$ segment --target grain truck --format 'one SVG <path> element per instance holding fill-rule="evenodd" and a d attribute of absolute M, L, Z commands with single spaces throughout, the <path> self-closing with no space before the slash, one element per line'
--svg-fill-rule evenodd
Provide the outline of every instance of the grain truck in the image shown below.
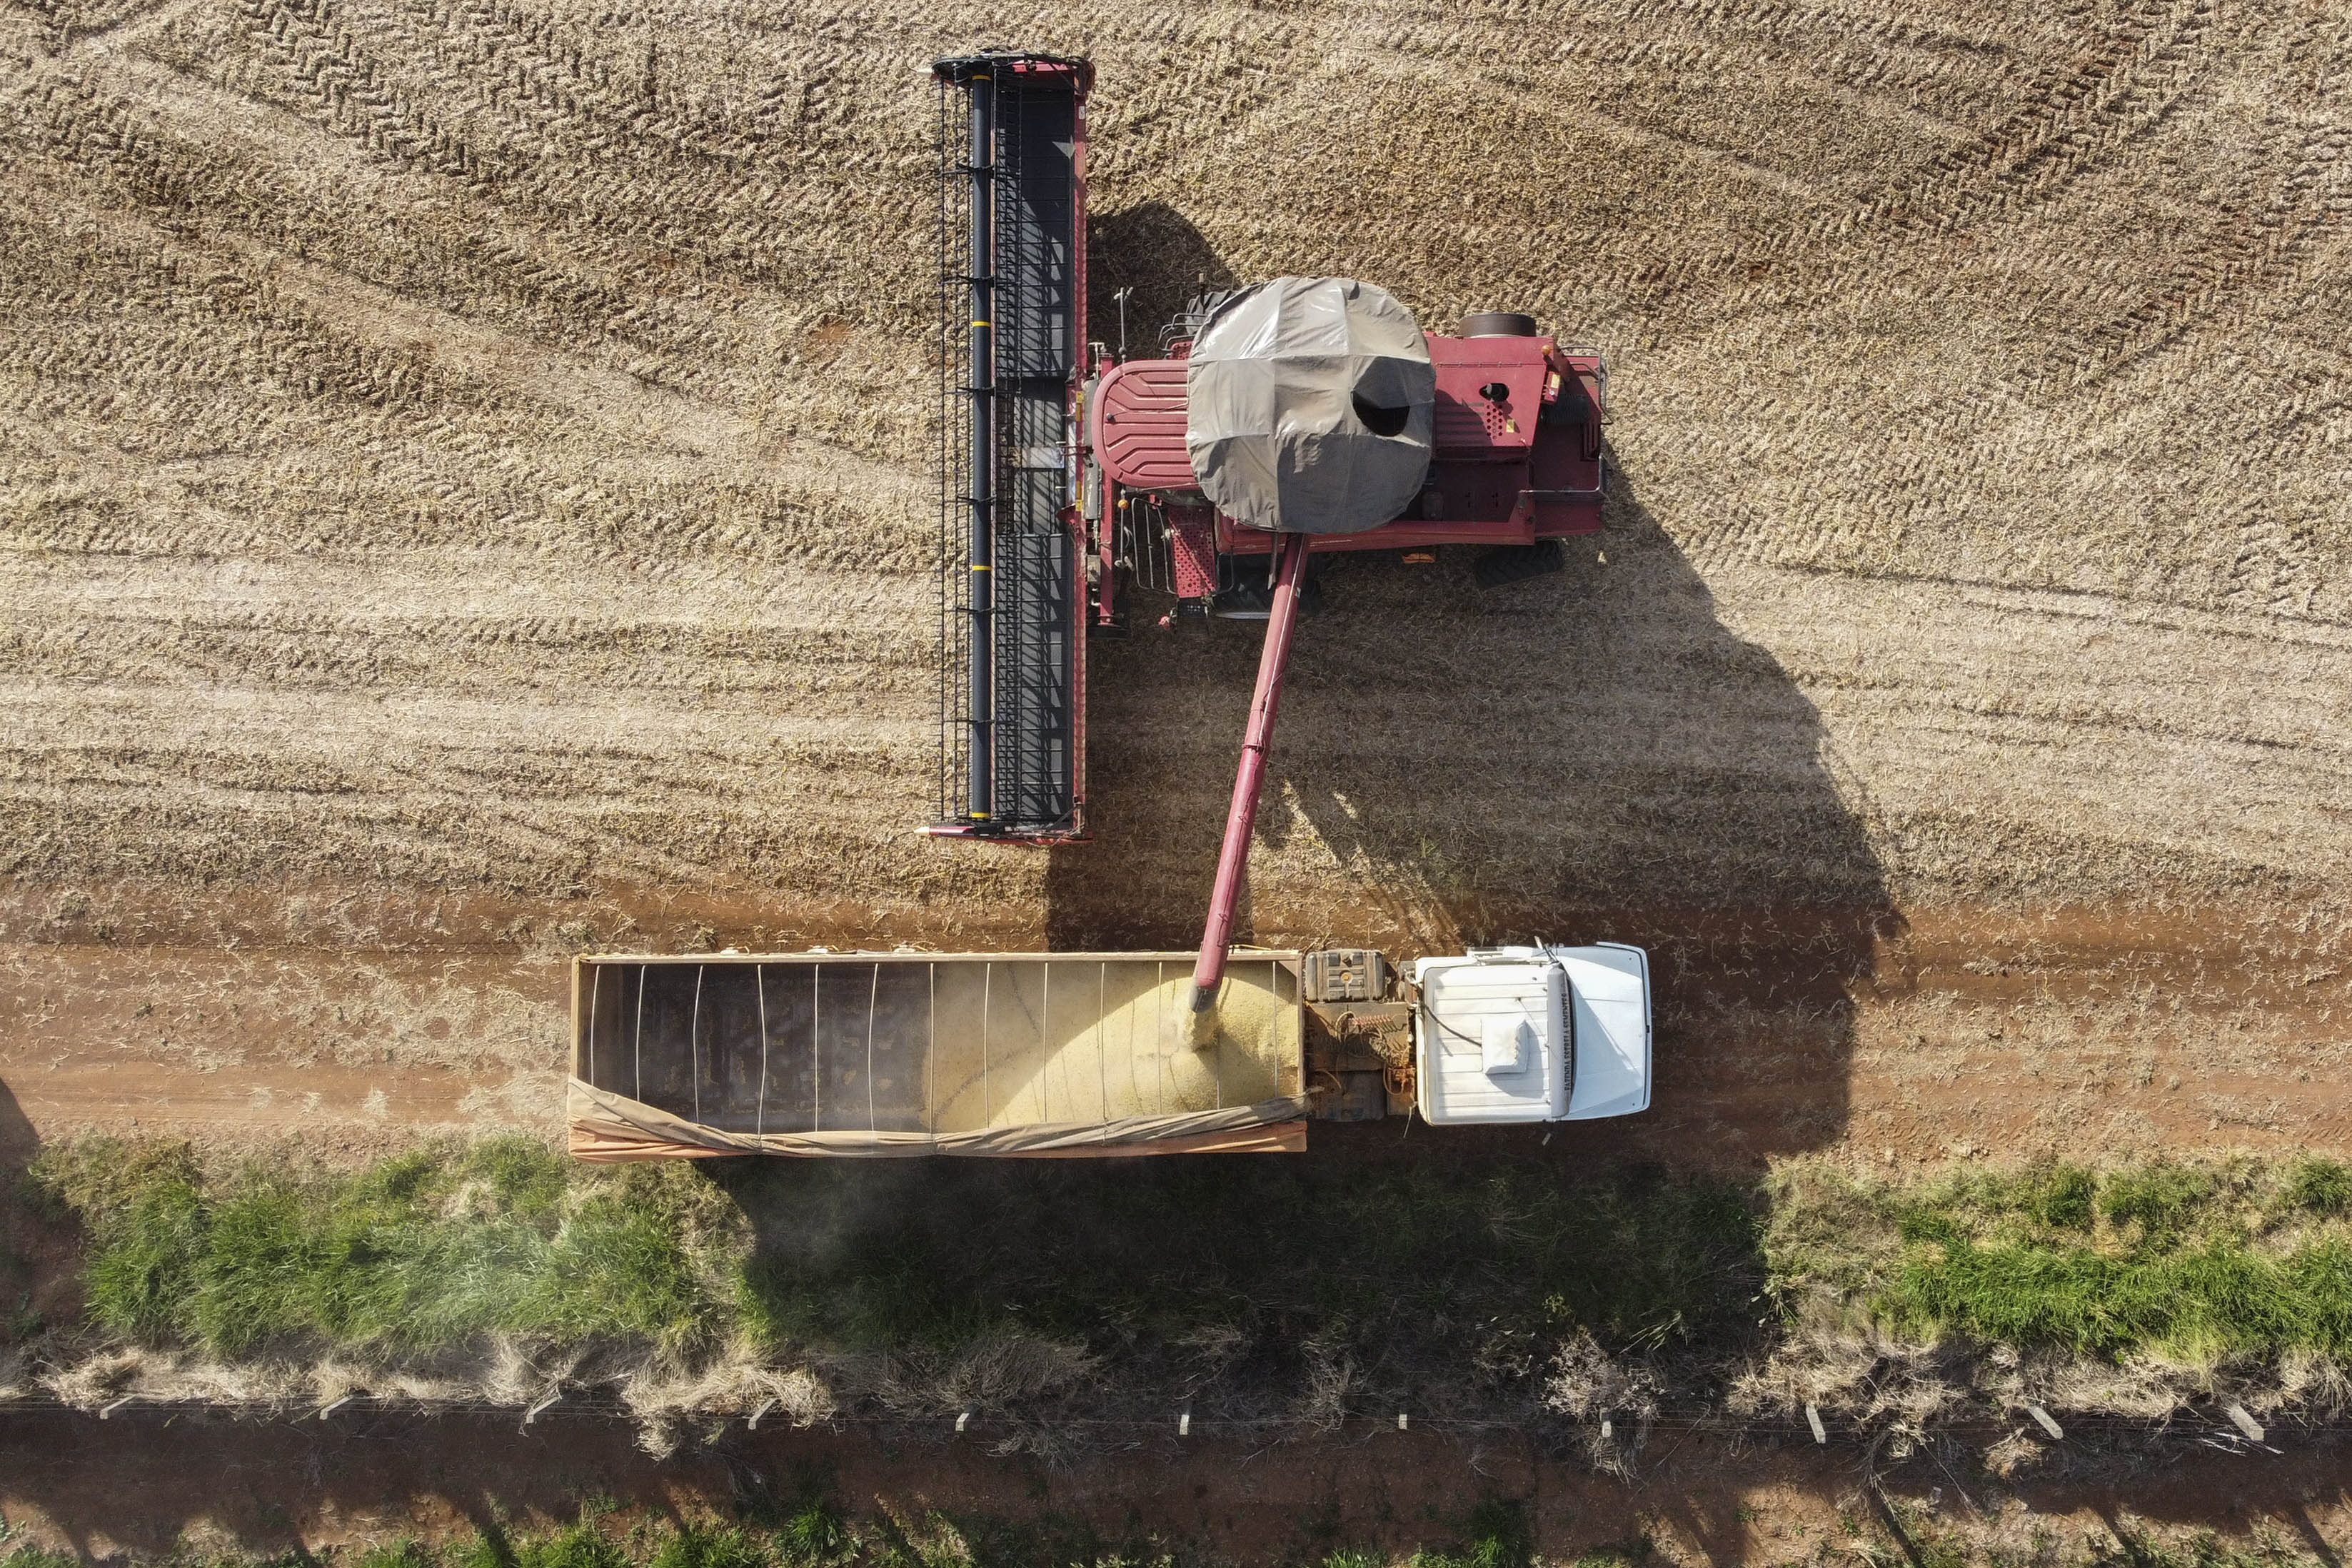
<path fill-rule="evenodd" d="M 1623 1115 L 1647 1108 L 1651 1076 L 1650 978 L 1638 947 L 1509 945 L 1420 960 L 1399 974 L 1378 951 L 1234 951 L 1225 963 L 1207 1032 L 1198 1026 L 1192 952 L 938 953 L 908 951 L 583 956 L 572 964 L 572 1152 L 592 1162 L 751 1154 L 838 1156 L 960 1155 L 1052 1157 L 1304 1151 L 1308 1123 L 1416 1114 L 1435 1125 L 1547 1123 Z"/>

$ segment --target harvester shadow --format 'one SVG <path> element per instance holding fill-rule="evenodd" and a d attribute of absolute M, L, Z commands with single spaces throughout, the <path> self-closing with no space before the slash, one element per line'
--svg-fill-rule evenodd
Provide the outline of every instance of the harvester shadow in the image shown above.
<path fill-rule="evenodd" d="M 1549 1152 L 1574 1158 L 1601 1152 L 1742 1166 L 1834 1143 L 1846 1134 L 1855 998 L 1902 924 L 1856 805 L 1832 774 L 1820 713 L 1771 653 L 1723 626 L 1705 581 L 1614 470 L 1603 533 L 1570 543 L 1565 572 L 1488 592 L 1475 586 L 1467 552 L 1447 552 L 1435 567 L 1406 567 L 1389 555 L 1334 555 L 1322 564 L 1326 613 L 1300 626 L 1279 721 L 1241 933 L 1263 945 L 1368 944 L 1401 959 L 1510 940 L 1626 941 L 1652 952 L 1657 1009 L 1653 1110 L 1627 1121 L 1564 1131 Z M 1130 641 L 1097 643 L 1090 655 L 1089 844 L 1056 851 L 1045 882 L 1051 946 L 1192 946 L 1199 937 L 1257 657 L 1260 628 L 1247 622 L 1158 629 L 1139 613 Z M 1318 1151 L 1371 1153 L 1400 1146 L 1397 1125 L 1317 1127 Z M 1440 1134 L 1450 1152 L 1530 1148 L 1543 1134 L 1519 1128 Z"/>
<path fill-rule="evenodd" d="M 1089 335 L 1118 347 L 1123 315 L 1118 291 L 1126 289 L 1124 355 L 1146 358 L 1159 352 L 1158 333 L 1197 293 L 1234 288 L 1236 277 L 1190 220 L 1167 204 L 1154 201 L 1118 210 L 1089 214 L 1087 238 Z"/>
<path fill-rule="evenodd" d="M 1394 1162 L 1372 1168 L 1284 1156 L 1190 1156 L 1114 1160 L 740 1161 L 709 1168 L 756 1238 L 740 1300 L 760 1333 L 812 1349 L 837 1398 L 938 1436 L 964 1413 L 1077 1447 L 1093 1424 L 1136 1422 L 1140 1433 L 1177 1408 L 1287 1441 L 1333 1436 L 1342 1415 L 1408 1409 L 1434 1421 L 1521 1418 L 1549 1335 L 1573 1322 L 1610 1346 L 1636 1346 L 1675 1378 L 1696 1378 L 1749 1345 L 1756 1326 L 1749 1304 L 1764 1283 L 1751 1183 L 1633 1164 L 1570 1174 L 1530 1160 Z"/>

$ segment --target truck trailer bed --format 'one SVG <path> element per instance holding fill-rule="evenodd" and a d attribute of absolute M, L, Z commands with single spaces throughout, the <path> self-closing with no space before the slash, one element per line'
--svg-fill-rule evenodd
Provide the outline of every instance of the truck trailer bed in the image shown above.
<path fill-rule="evenodd" d="M 740 1153 L 1078 1155 L 1303 1149 L 1307 1111 L 1299 954 L 1246 952 L 1229 965 L 1213 1042 L 1194 1047 L 1186 993 L 1192 953 L 968 954 L 858 953 L 594 955 L 574 960 L 572 1071 L 568 1107 L 572 1153 L 594 1161 Z"/>

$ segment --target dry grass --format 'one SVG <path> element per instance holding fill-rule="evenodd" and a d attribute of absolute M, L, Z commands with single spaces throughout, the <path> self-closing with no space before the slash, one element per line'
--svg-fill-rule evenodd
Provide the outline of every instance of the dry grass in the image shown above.
<path fill-rule="evenodd" d="M 2087 10 L 1912 5 L 1895 20 L 1625 5 L 1531 24 L 1507 10 L 1377 14 L 799 12 L 445 13 L 369 0 L 314 7 L 202 3 L 83 23 L 70 7 L 8 18 L 0 289 L 16 331 L 0 362 L 10 627 L 9 870 L 31 880 L 490 889 L 558 896 L 623 884 L 884 902 L 1038 899 L 1041 864 L 923 845 L 929 591 L 920 445 L 931 52 L 1004 35 L 1097 58 L 1096 277 L 1170 303 L 1193 277 L 1346 270 L 1382 280 L 1436 324 L 1474 305 L 1514 304 L 1612 353 L 1622 488 L 1604 549 L 1565 582 L 1482 599 L 1458 575 L 1337 568 L 1332 617 L 1305 639 L 1258 907 L 1284 924 L 1365 883 L 1403 920 L 1458 918 L 1465 892 L 1572 909 L 1638 899 L 1915 889 L 2075 894 L 2335 882 L 2344 772 L 2325 725 L 2347 683 L 2345 494 L 2345 20 L 2282 0 L 2218 10 L 2148 0 Z M 1118 875 L 1093 919 L 1187 890 L 1213 837 L 1250 650 L 1223 635 L 1176 653 L 1150 637 L 1104 659 L 1102 789 Z"/>
<path fill-rule="evenodd" d="M 2192 1165 L 2160 1161 L 2102 1173 L 2051 1163 L 2010 1171 L 1964 1166 L 1926 1183 L 1860 1179 L 1816 1162 L 1778 1172 L 1763 1244 L 1785 1331 L 1730 1383 L 1727 1405 L 1734 1415 L 1791 1416 L 1808 1404 L 1879 1436 L 1895 1458 L 1916 1451 L 1940 1420 L 1990 1407 L 2016 1414 L 2029 1406 L 2158 1423 L 2193 1405 L 2234 1403 L 2297 1418 L 2330 1418 L 2346 1408 L 2352 1309 L 2345 1264 L 2352 1174 L 2336 1163 L 2310 1159 L 2270 1164 L 2243 1159 Z M 2014 1469 L 2025 1457 L 2012 1443 L 1994 1458 Z"/>
<path fill-rule="evenodd" d="M 1559 1347 L 1546 1375 L 1540 1402 L 1546 1409 L 1570 1419 L 1584 1438 L 1587 1455 L 1599 1469 L 1632 1479 L 1635 1458 L 1647 1438 L 1666 1390 L 1655 1369 L 1623 1357 L 1612 1356 L 1587 1332 L 1571 1335 Z"/>
<path fill-rule="evenodd" d="M 790 1163 L 729 1169 L 570 1166 L 525 1140 L 414 1152 L 353 1174 L 290 1173 L 281 1162 L 204 1169 L 184 1146 L 96 1142 L 50 1150 L 33 1173 L 48 1217 L 27 1231 L 75 1277 L 84 1309 L 12 1336 L 41 1387 L 80 1409 L 130 1400 L 301 1412 L 350 1397 L 420 1409 L 480 1405 L 528 1411 L 555 1399 L 618 1402 L 657 1456 L 732 1420 L 768 1415 L 805 1425 L 844 1411 L 933 1434 L 969 1415 L 998 1450 L 1065 1455 L 1095 1427 L 1199 1404 L 1203 1418 L 1324 1436 L 1364 1415 L 1411 1407 L 1427 1419 L 1488 1421 L 1528 1414 L 1550 1343 L 1564 1335 L 1699 1373 L 1749 1326 L 1757 1220 L 1733 1184 L 1642 1170 L 1565 1185 L 1537 1165 L 1468 1173 L 1429 1163 L 1323 1174 L 1289 1161 L 958 1163 L 959 1181 L 905 1163 Z M 1622 1384 L 1654 1405 L 1660 1378 L 1640 1371 Z"/>

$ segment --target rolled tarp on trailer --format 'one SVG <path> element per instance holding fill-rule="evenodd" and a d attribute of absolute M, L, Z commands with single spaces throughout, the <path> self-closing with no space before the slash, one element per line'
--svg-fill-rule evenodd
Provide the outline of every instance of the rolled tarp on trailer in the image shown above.
<path fill-rule="evenodd" d="M 571 1079 L 568 1107 L 572 1153 L 579 1159 L 600 1162 L 755 1154 L 794 1156 L 875 1156 L 953 1154 L 984 1156 L 1104 1157 L 1160 1153 L 1304 1152 L 1306 1106 L 1302 1097 L 1288 1097 L 1248 1106 L 1159 1118 L 1133 1118 L 1108 1123 L 1034 1124 L 954 1133 L 839 1131 L 744 1133 L 709 1128 L 574 1079 Z"/>
<path fill-rule="evenodd" d="M 1229 967 L 1215 1038 L 1196 1046 L 1187 1009 L 1190 953 L 992 954 L 869 953 L 602 955 L 574 961 L 572 1070 L 566 1105 L 572 1153 L 584 1160 L 614 1161 L 756 1153 L 804 1156 L 974 1155 L 1049 1157 L 1303 1150 L 1307 1108 L 1298 954 L 1244 952 Z"/>

